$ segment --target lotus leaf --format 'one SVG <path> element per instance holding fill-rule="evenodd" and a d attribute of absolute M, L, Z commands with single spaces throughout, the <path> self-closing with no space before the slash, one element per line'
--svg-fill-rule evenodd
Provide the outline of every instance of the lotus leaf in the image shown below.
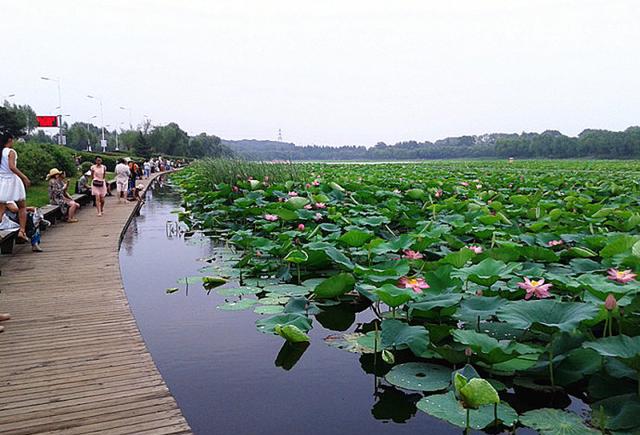
<path fill-rule="evenodd" d="M 577 328 L 581 322 L 594 318 L 598 313 L 598 307 L 592 304 L 572 302 L 561 302 L 553 300 L 545 299 L 543 300 L 523 300 L 515 302 L 511 302 L 498 310 L 497 315 L 498 319 L 508 323 L 516 328 L 523 329 L 540 326 L 570 332 Z"/>
<path fill-rule="evenodd" d="M 465 409 L 460 401 L 457 400 L 453 392 L 448 393 L 428 396 L 420 400 L 417 404 L 418 409 L 437 418 L 445 420 L 454 425 L 462 428 L 466 428 L 466 423 L 467 411 L 469 411 L 469 426 L 474 429 L 480 430 L 488 426 L 494 422 L 494 405 L 488 405 L 482 406 L 478 409 Z M 506 426 L 512 426 L 518 421 L 518 415 L 510 406 L 503 402 L 497 405 L 497 415 L 499 420 Z"/>
<path fill-rule="evenodd" d="M 423 326 L 411 326 L 402 321 L 394 319 L 386 319 L 381 324 L 381 348 L 387 349 L 391 348 L 400 349 L 409 348 L 415 355 L 420 356 L 427 350 L 429 343 L 429 331 Z"/>
<path fill-rule="evenodd" d="M 586 426 L 580 417 L 574 413 L 558 409 L 545 408 L 528 411 L 520 416 L 520 422 L 524 425 L 538 431 L 542 435 L 577 435 L 598 434 L 600 432 Z"/>
<path fill-rule="evenodd" d="M 312 327 L 311 321 L 309 318 L 299 314 L 280 314 L 268 318 L 256 320 L 256 327 L 260 332 L 276 334 L 275 327 L 278 325 L 283 326 L 290 325 L 294 325 L 304 332 L 308 332 Z"/>
<path fill-rule="evenodd" d="M 413 362 L 398 365 L 393 367 L 385 376 L 385 380 L 391 384 L 404 389 L 419 391 L 437 391 L 445 389 L 450 385 L 451 379 L 451 370 L 446 367 L 434 364 Z"/>

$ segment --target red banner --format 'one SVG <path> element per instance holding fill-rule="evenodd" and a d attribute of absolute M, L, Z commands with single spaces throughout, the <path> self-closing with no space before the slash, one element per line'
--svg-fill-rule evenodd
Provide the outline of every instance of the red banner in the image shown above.
<path fill-rule="evenodd" d="M 58 127 L 58 116 L 36 116 L 39 128 L 40 127 Z"/>

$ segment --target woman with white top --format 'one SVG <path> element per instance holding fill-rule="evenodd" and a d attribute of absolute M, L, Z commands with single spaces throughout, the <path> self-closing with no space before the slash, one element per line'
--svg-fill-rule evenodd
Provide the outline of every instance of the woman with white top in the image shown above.
<path fill-rule="evenodd" d="M 6 203 L 12 201 L 17 204 L 20 229 L 18 233 L 18 238 L 24 241 L 30 241 L 26 234 L 26 223 L 27 219 L 26 206 L 26 190 L 31 184 L 29 178 L 20 171 L 17 167 L 17 154 L 13 147 L 13 135 L 9 133 L 4 133 L 0 135 L 0 144 L 2 147 L 2 151 L 0 155 L 0 219 L 4 212 Z"/>

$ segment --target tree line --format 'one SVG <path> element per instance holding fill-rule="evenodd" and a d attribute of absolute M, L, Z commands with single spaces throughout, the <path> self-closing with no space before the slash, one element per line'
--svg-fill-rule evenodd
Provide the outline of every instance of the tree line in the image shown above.
<path fill-rule="evenodd" d="M 148 120 L 136 128 L 131 127 L 119 131 L 115 129 L 111 130 L 105 128 L 105 138 L 108 144 L 108 151 L 114 151 L 117 143 L 119 150 L 129 151 L 139 156 L 148 157 L 152 155 L 163 155 L 182 156 L 195 158 L 210 157 L 229 157 L 234 154 L 229 148 L 222 144 L 220 137 L 203 133 L 191 136 L 176 123 L 172 122 L 165 125 L 154 126 Z M 0 115 L 3 119 L 11 117 L 16 136 L 21 136 L 27 141 L 53 144 L 58 143 L 58 132 L 50 136 L 42 130 L 37 128 L 36 114 L 29 105 L 17 105 L 4 102 Z M 85 122 L 75 122 L 71 124 L 64 122 L 62 131 L 66 139 L 66 146 L 79 151 L 87 150 L 90 145 L 93 151 L 101 151 L 100 144 L 102 137 L 102 129 L 94 124 Z"/>
<path fill-rule="evenodd" d="M 630 127 L 623 131 L 595 130 L 591 129 L 585 130 L 576 137 L 567 136 L 557 131 L 550 130 L 539 133 L 506 134 L 500 133 L 452 137 L 430 142 L 404 141 L 391 145 L 381 142 L 370 148 L 362 146 L 297 146 L 291 143 L 255 140 L 221 141 L 238 154 L 253 160 L 413 160 L 426 159 L 477 158 L 576 158 L 594 158 L 621 159 L 640 158 L 640 127 Z"/>

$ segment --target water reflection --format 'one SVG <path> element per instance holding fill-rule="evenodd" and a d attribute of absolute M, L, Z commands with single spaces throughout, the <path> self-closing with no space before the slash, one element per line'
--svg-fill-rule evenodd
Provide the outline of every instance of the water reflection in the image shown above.
<path fill-rule="evenodd" d="M 260 317 L 252 311 L 227 312 L 215 309 L 226 300 L 214 291 L 208 295 L 200 284 L 190 284 L 187 294 L 185 286 L 176 283 L 179 278 L 199 275 L 202 267 L 227 267 L 221 255 L 222 250 L 205 237 L 195 236 L 187 241 L 182 237 L 167 234 L 167 222 L 176 222 L 175 209 L 179 208 L 181 198 L 169 188 L 158 184 L 154 190 L 148 191 L 140 216 L 134 219 L 123 240 L 120 261 L 126 292 L 137 322 L 156 364 L 196 434 L 241 434 L 254 435 L 283 433 L 312 435 L 351 434 L 461 434 L 461 430 L 417 410 L 415 404 L 423 394 L 402 391 L 385 383 L 384 376 L 392 367 L 375 355 L 351 353 L 328 346 L 323 340 L 329 335 L 357 331 L 366 332 L 373 329 L 371 321 L 375 317 L 366 304 L 348 303 L 327 307 L 315 316 L 314 328 L 310 331 L 311 343 L 287 344 L 280 337 L 259 333 L 254 322 Z M 396 363 L 412 360 L 409 352 L 396 352 Z M 179 293 L 171 294 L 164 293 L 168 287 L 180 287 Z"/>

